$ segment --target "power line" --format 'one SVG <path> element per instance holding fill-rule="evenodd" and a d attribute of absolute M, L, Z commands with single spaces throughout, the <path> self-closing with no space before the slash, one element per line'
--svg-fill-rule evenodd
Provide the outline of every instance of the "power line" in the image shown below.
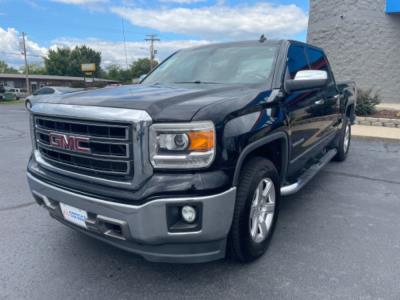
<path fill-rule="evenodd" d="M 154 42 L 156 41 L 160 41 L 156 34 L 150 34 L 145 36 L 149 37 L 144 40 L 146 41 L 150 41 L 150 70 L 153 70 L 154 64 L 154 60 L 156 52 L 154 48 Z"/>

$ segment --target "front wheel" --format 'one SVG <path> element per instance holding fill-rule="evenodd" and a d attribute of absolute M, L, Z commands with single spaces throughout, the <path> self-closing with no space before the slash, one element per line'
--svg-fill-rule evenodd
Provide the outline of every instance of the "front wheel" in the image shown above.
<path fill-rule="evenodd" d="M 30 110 L 32 106 L 31 101 L 27 99 L 26 101 L 25 99 L 25 108 L 29 111 Z"/>
<path fill-rule="evenodd" d="M 274 232 L 279 210 L 280 196 L 280 182 L 278 173 L 273 163 L 266 159 L 259 157 L 255 157 L 246 163 L 241 173 L 232 225 L 228 240 L 228 251 L 234 259 L 244 262 L 249 262 L 256 259 L 265 253 Z"/>
<path fill-rule="evenodd" d="M 349 118 L 345 117 L 343 125 L 338 138 L 339 138 L 337 150 L 338 151 L 335 157 L 334 158 L 335 161 L 344 161 L 347 157 L 348 152 L 349 152 L 351 141 L 351 123 Z"/>

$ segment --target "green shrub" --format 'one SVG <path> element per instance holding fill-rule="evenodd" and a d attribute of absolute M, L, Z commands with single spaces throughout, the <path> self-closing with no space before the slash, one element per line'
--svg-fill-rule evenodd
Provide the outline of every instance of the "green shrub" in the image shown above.
<path fill-rule="evenodd" d="M 357 101 L 356 110 L 356 115 L 361 116 L 371 115 L 372 114 L 376 111 L 375 106 L 379 104 L 381 102 L 381 98 L 377 91 L 373 95 L 372 89 L 364 90 L 358 89 Z"/>

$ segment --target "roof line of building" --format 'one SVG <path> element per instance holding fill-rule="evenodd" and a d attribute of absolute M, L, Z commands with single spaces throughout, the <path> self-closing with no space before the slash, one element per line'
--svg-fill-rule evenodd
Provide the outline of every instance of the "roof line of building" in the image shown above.
<path fill-rule="evenodd" d="M 84 77 L 67 76 L 51 75 L 29 75 L 29 79 L 33 79 L 40 80 L 40 79 L 47 80 L 60 80 L 79 81 L 84 81 Z M 24 79 L 26 75 L 22 74 L 16 74 L 0 73 L 0 79 Z M 94 78 L 95 81 L 108 82 L 119 82 L 115 80 L 98 78 Z"/>

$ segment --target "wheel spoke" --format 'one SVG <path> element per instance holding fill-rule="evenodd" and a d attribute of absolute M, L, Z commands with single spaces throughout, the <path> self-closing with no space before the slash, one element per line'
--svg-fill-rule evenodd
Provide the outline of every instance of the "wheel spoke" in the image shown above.
<path fill-rule="evenodd" d="M 260 189 L 258 188 L 257 187 L 254 197 L 252 204 L 252 207 L 257 207 L 259 205 L 260 199 Z"/>
<path fill-rule="evenodd" d="M 251 232 L 250 232 L 252 237 L 255 237 L 257 233 L 259 223 L 258 225 L 258 219 L 259 218 L 255 217 L 251 219 Z"/>
<path fill-rule="evenodd" d="M 258 224 L 258 228 L 260 232 L 260 234 L 263 240 L 266 236 L 268 231 L 265 221 L 264 222 L 261 222 Z"/>
<path fill-rule="evenodd" d="M 275 209 L 275 203 L 266 203 L 263 208 L 263 211 L 267 213 L 273 213 Z"/>
<path fill-rule="evenodd" d="M 258 197 L 257 205 L 260 205 L 261 201 L 262 203 L 263 197 L 263 184 L 262 182 L 258 185 L 257 189 L 257 193 Z"/>
<path fill-rule="evenodd" d="M 262 194 L 263 198 L 267 198 L 268 194 L 269 195 L 272 185 L 273 184 L 269 181 L 266 181 L 266 185 L 262 192 Z"/>

